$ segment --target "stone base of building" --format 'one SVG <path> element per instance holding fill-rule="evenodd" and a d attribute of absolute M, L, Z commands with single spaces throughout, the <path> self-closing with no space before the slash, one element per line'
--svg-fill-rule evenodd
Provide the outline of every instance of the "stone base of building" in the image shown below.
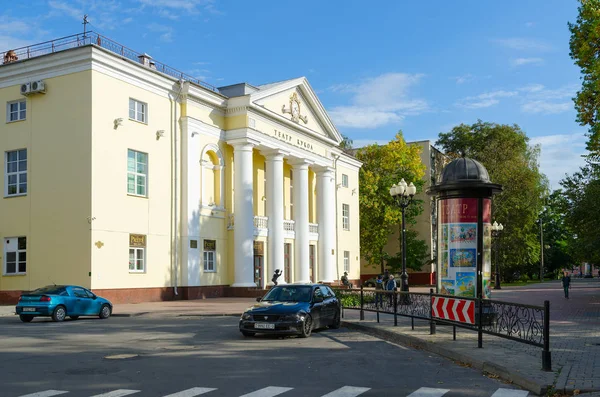
<path fill-rule="evenodd" d="M 23 291 L 0 291 L 0 304 L 2 305 L 15 304 L 17 303 L 22 292 Z"/>

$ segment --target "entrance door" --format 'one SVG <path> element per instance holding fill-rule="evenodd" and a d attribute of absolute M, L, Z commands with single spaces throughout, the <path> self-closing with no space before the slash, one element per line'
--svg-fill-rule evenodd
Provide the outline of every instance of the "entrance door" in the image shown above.
<path fill-rule="evenodd" d="M 263 256 L 254 255 L 254 281 L 259 288 L 263 288 L 262 278 L 263 264 Z"/>
<path fill-rule="evenodd" d="M 291 277 L 291 243 L 284 243 L 284 274 L 285 280 L 288 284 L 292 282 Z"/>
<path fill-rule="evenodd" d="M 263 276 L 264 254 L 264 242 L 260 241 L 254 241 L 254 281 L 259 288 L 264 288 L 263 281 Z"/>
<path fill-rule="evenodd" d="M 315 245 L 310 244 L 312 245 L 309 245 L 309 273 L 310 281 L 314 283 L 315 281 Z"/>

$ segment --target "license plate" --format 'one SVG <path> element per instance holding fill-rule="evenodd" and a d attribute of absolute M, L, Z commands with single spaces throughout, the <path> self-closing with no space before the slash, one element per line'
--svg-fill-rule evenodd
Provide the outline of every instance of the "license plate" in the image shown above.
<path fill-rule="evenodd" d="M 36 310 L 36 308 L 30 307 L 27 307 L 23 308 L 23 311 L 26 312 L 35 312 Z"/>
<path fill-rule="evenodd" d="M 275 324 L 269 323 L 255 323 L 254 326 L 255 329 L 273 329 L 275 328 Z"/>

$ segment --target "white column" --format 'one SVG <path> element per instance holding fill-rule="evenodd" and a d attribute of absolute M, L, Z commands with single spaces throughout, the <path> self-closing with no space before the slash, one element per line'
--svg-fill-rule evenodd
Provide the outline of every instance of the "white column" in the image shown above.
<path fill-rule="evenodd" d="M 232 142 L 234 149 L 234 262 L 234 283 L 231 287 L 255 287 L 253 269 L 253 243 L 254 239 L 253 232 L 254 228 L 253 187 L 253 149 L 254 145 L 246 140 Z"/>
<path fill-rule="evenodd" d="M 319 248 L 318 252 L 319 274 L 319 281 L 332 282 L 336 279 L 335 250 L 336 243 L 335 238 L 335 181 L 334 174 L 335 170 L 331 168 L 322 168 L 317 171 L 317 216 L 319 235 Z"/>
<path fill-rule="evenodd" d="M 308 203 L 309 197 L 308 170 L 309 162 L 302 160 L 290 163 L 293 167 L 294 177 L 294 186 L 293 190 L 294 200 L 295 242 L 295 259 L 294 263 L 295 275 L 295 282 L 306 283 L 310 283 L 309 263 L 310 259 L 309 254 L 309 208 Z"/>
<path fill-rule="evenodd" d="M 263 153 L 266 158 L 266 177 L 267 181 L 266 190 L 266 214 L 268 218 L 268 233 L 267 252 L 268 250 L 267 267 L 268 271 L 266 273 L 269 285 L 272 285 L 271 279 L 275 270 L 279 269 L 282 274 L 277 280 L 279 284 L 284 284 L 290 280 L 285 280 L 284 263 L 284 194 L 283 160 L 284 152 L 278 150 L 274 150 Z"/>

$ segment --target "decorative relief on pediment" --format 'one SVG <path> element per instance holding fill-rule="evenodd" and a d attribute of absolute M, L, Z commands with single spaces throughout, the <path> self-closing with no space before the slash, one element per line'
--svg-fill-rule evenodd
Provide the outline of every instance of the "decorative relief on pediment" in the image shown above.
<path fill-rule="evenodd" d="M 286 115 L 286 113 L 291 115 L 291 120 L 297 123 L 301 120 L 306 124 L 308 123 L 308 119 L 306 115 L 301 115 L 301 105 L 300 101 L 296 92 L 294 92 L 290 97 L 289 107 L 287 110 L 285 105 L 282 106 L 282 113 Z"/>

